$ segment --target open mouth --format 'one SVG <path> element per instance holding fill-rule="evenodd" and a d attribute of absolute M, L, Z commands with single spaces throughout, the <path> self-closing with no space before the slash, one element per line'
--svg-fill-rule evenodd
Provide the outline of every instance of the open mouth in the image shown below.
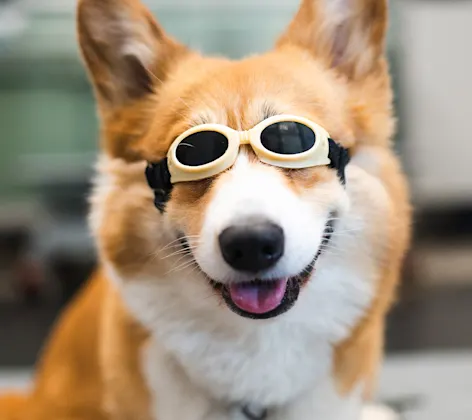
<path fill-rule="evenodd" d="M 249 282 L 243 282 L 226 285 L 212 280 L 210 282 L 213 287 L 223 298 L 225 302 L 232 311 L 243 317 L 253 319 L 268 319 L 276 317 L 286 312 L 292 308 L 298 299 L 301 288 L 309 279 L 314 270 L 314 266 L 317 258 L 315 258 L 311 264 L 304 269 L 302 273 L 294 277 L 270 280 L 261 280 L 257 279 Z"/>
<path fill-rule="evenodd" d="M 218 294 L 220 294 L 230 310 L 241 316 L 246 318 L 263 320 L 277 317 L 288 311 L 294 306 L 298 299 L 302 287 L 308 282 L 314 271 L 316 263 L 326 245 L 330 242 L 334 227 L 335 213 L 331 213 L 325 227 L 322 241 L 322 245 L 310 264 L 306 267 L 296 276 L 278 279 L 267 280 L 257 279 L 247 282 L 237 282 L 230 284 L 224 284 L 212 279 L 207 276 L 211 285 Z M 188 253 L 192 254 L 187 241 L 184 236 L 181 240 L 182 246 L 187 249 Z"/>

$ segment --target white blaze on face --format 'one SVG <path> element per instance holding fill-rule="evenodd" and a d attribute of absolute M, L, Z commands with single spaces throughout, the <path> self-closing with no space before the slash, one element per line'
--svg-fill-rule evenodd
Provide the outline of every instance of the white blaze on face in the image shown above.
<path fill-rule="evenodd" d="M 233 225 L 254 218 L 266 220 L 283 228 L 285 239 L 285 251 L 283 256 L 275 266 L 264 273 L 263 278 L 275 278 L 292 277 L 301 273 L 313 260 L 319 248 L 329 213 L 326 204 L 303 200 L 290 188 L 281 172 L 275 168 L 251 161 L 245 153 L 241 152 L 235 165 L 230 171 L 220 177 L 215 185 L 215 194 L 207 210 L 202 229 L 199 244 L 195 252 L 196 260 L 207 275 L 218 282 L 227 283 L 234 281 L 252 280 L 243 274 L 236 272 L 225 262 L 219 248 L 218 238 L 223 230 Z"/>

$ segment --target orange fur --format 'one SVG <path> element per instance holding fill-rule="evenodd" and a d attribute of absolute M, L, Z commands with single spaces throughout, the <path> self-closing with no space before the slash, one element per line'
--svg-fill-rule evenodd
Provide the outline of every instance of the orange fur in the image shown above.
<path fill-rule="evenodd" d="M 394 205 L 391 212 L 386 219 L 389 224 L 389 252 L 383 264 L 376 298 L 369 311 L 348 340 L 337 348 L 334 369 L 339 388 L 344 392 L 348 392 L 359 380 L 364 379 L 367 383 L 367 396 L 371 396 L 375 387 L 376 376 L 383 352 L 383 340 L 385 316 L 396 299 L 396 291 L 400 281 L 401 268 L 405 250 L 410 240 L 410 224 L 411 210 L 408 198 L 408 189 L 406 183 L 396 159 L 389 151 L 385 150 L 382 157 L 382 165 L 379 176 L 386 187 Z"/>
<path fill-rule="evenodd" d="M 388 226 L 388 254 L 381 263 L 376 299 L 348 339 L 337 347 L 333 371 L 340 393 L 349 393 L 360 380 L 368 385 L 367 394 L 373 387 L 382 352 L 385 314 L 393 303 L 404 252 L 408 244 L 410 212 L 406 184 L 397 160 L 389 148 L 394 126 L 390 80 L 383 52 L 386 27 L 386 5 L 385 1 L 359 0 L 353 19 L 336 34 L 337 23 L 324 19 L 319 0 L 304 0 L 299 13 L 273 52 L 236 62 L 223 59 L 208 59 L 190 51 L 167 36 L 144 7 L 135 0 L 81 0 L 78 14 L 79 40 L 95 88 L 102 124 L 103 149 L 108 156 L 120 159 L 102 164 L 117 186 L 106 194 L 95 194 L 93 201 L 103 211 L 97 237 L 100 259 L 111 262 L 123 276 L 141 273 L 157 276 L 172 268 L 171 262 L 155 258 L 160 242 L 160 217 L 153 206 L 153 196 L 143 178 L 144 161 L 156 161 L 163 158 L 172 140 L 190 126 L 203 122 L 222 123 L 236 129 L 249 129 L 264 118 L 268 106 L 278 113 L 291 113 L 310 118 L 327 128 L 333 138 L 356 151 L 363 146 L 376 146 L 381 157 L 377 176 L 384 185 L 393 206 L 384 221 Z M 132 419 L 151 420 L 149 391 L 142 376 L 139 356 L 146 345 L 148 334 L 126 310 L 122 298 L 103 271 L 99 271 L 63 315 L 52 335 L 39 363 L 33 391 L 28 397 L 7 397 L 0 400 L 0 419 L 5 420 L 127 420 Z M 171 220 L 191 235 L 197 234 L 215 189 L 225 180 L 223 173 L 215 182 L 203 181 L 176 186 L 168 210 Z M 299 195 L 336 175 L 324 167 L 297 171 L 282 171 L 289 186 Z M 138 46 L 139 56 L 122 62 L 117 54 L 126 41 L 125 31 Z M 338 51 L 338 36 L 353 36 L 345 51 Z M 127 20 L 127 28 L 120 28 L 116 15 Z M 134 71 L 139 76 L 137 84 L 129 80 Z"/>
<path fill-rule="evenodd" d="M 3 420 L 22 420 L 26 417 L 23 414 L 25 407 L 29 405 L 29 400 L 27 396 L 13 394 L 9 395 L 0 396 L 0 418 Z"/>

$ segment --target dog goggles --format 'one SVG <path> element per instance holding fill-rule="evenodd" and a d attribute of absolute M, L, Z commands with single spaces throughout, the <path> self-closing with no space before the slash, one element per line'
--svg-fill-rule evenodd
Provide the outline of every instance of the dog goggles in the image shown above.
<path fill-rule="evenodd" d="M 156 203 L 160 194 L 163 203 L 168 200 L 173 184 L 201 180 L 212 177 L 230 168 L 236 162 L 241 145 L 249 145 L 260 161 L 266 164 L 282 168 L 297 169 L 319 166 L 329 166 L 338 170 L 338 174 L 343 184 L 345 180 L 344 169 L 349 160 L 348 151 L 332 140 L 325 129 L 306 118 L 289 115 L 280 115 L 266 119 L 248 131 L 237 131 L 223 125 L 215 124 L 205 124 L 191 128 L 178 137 L 171 146 L 165 160 L 148 166 L 146 173 L 149 184 L 156 191 Z"/>
<path fill-rule="evenodd" d="M 329 135 L 322 127 L 304 118 L 286 115 L 282 115 L 267 119 L 248 131 L 237 131 L 223 125 L 213 124 L 200 125 L 192 128 L 184 133 L 175 140 L 168 153 L 168 163 L 172 183 L 195 181 L 212 177 L 230 168 L 236 161 L 241 145 L 250 145 L 257 156 L 264 163 L 278 167 L 294 169 L 325 165 L 329 165 Z"/>

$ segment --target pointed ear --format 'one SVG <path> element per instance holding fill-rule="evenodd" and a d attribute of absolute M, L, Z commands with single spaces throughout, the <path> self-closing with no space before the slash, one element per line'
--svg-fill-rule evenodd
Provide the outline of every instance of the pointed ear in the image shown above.
<path fill-rule="evenodd" d="M 137 0 L 80 0 L 78 8 L 78 34 L 81 50 L 95 88 L 98 102 L 102 111 L 119 107 L 154 92 L 165 79 L 169 68 L 187 50 L 168 37 L 154 19 L 150 12 Z"/>
<path fill-rule="evenodd" d="M 278 41 L 278 46 L 293 45 L 307 50 L 316 57 L 325 61 L 328 66 L 338 69 L 352 79 L 359 79 L 378 69 L 385 53 L 385 42 L 388 20 L 388 0 L 302 0 L 301 7 L 285 33 Z"/>

